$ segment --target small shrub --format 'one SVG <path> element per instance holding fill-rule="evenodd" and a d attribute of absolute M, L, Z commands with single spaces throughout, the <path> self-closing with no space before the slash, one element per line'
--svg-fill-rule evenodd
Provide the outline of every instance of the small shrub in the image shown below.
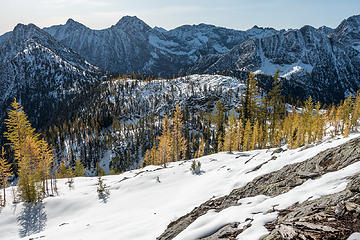
<path fill-rule="evenodd" d="M 192 163 L 191 167 L 190 169 L 193 174 L 197 174 L 197 175 L 201 173 L 201 163 L 198 161 L 193 160 Z"/>
<path fill-rule="evenodd" d="M 105 203 L 108 197 L 109 197 L 110 193 L 109 187 L 104 183 L 102 178 L 100 177 L 98 177 L 98 181 L 97 186 L 98 184 L 97 191 L 99 199 L 103 200 Z"/>

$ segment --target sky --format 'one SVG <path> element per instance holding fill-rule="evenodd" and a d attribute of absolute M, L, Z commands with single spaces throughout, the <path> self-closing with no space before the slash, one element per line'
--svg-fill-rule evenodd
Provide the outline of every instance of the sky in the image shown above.
<path fill-rule="evenodd" d="M 240 30 L 246 30 L 255 25 L 280 29 L 299 28 L 305 25 L 311 25 L 315 27 L 323 26 L 336 27 L 344 19 L 354 15 L 360 14 L 360 0 L 248 0 L 123 0 L 1 0 L 0 17 L 0 34 L 10 31 L 19 23 L 27 24 L 32 23 L 40 27 L 63 24 L 71 18 L 93 29 L 103 29 L 115 24 L 124 15 L 136 16 L 152 27 L 159 26 L 169 30 L 181 25 L 205 23 Z"/>

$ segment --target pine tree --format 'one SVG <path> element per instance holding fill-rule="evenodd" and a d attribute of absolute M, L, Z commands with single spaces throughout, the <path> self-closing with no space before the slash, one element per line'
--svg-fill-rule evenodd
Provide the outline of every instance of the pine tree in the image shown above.
<path fill-rule="evenodd" d="M 199 158 L 203 156 L 204 155 L 204 151 L 205 145 L 204 138 L 202 135 L 198 150 L 195 155 L 195 158 Z"/>
<path fill-rule="evenodd" d="M 281 125 L 281 121 L 286 111 L 284 102 L 283 98 L 281 94 L 282 83 L 279 79 L 279 70 L 275 73 L 274 77 L 273 86 L 268 95 L 269 100 L 269 104 L 272 110 L 270 114 L 270 135 L 272 140 L 277 139 L 279 139 L 279 129 L 275 129 L 280 127 Z M 279 145 L 276 143 L 272 145 Z"/>
<path fill-rule="evenodd" d="M 183 136 L 182 132 L 183 128 L 183 118 L 180 106 L 176 105 L 173 122 L 173 127 L 171 140 L 172 154 L 173 161 L 176 161 L 185 160 L 187 146 L 186 145 L 186 141 Z"/>
<path fill-rule="evenodd" d="M 53 155 L 53 150 L 50 148 L 45 140 L 41 140 L 38 142 L 39 146 L 39 167 L 40 179 L 42 182 L 43 186 L 43 193 L 45 193 L 45 192 L 49 195 L 48 181 L 47 180 L 52 177 L 51 176 L 51 169 L 53 161 L 54 156 Z"/>
<path fill-rule="evenodd" d="M 247 120 L 245 127 L 244 133 L 243 144 L 243 149 L 244 151 L 248 151 L 250 148 L 251 134 L 252 128 L 251 130 L 251 125 L 250 120 Z"/>
<path fill-rule="evenodd" d="M 22 157 L 20 149 L 25 140 L 26 136 L 31 136 L 36 137 L 35 130 L 36 129 L 32 128 L 27 116 L 22 107 L 15 98 L 11 105 L 12 109 L 8 113 L 8 119 L 5 119 L 5 123 L 7 130 L 4 135 L 10 142 L 11 146 L 14 151 L 16 161 L 19 161 Z"/>
<path fill-rule="evenodd" d="M 220 100 L 216 103 L 216 108 L 214 114 L 213 119 L 215 123 L 216 136 L 215 139 L 215 146 L 217 146 L 218 150 L 223 148 L 224 144 L 225 130 L 225 123 L 226 125 L 225 118 L 225 107 Z"/>
<path fill-rule="evenodd" d="M 59 168 L 57 172 L 57 178 L 64 178 L 68 177 L 68 173 L 65 162 L 63 160 L 60 164 Z"/>
<path fill-rule="evenodd" d="M 11 175 L 10 166 L 10 164 L 6 161 L 4 148 L 2 148 L 2 150 L 0 154 L 0 185 L 2 189 L 3 187 L 3 201 L 0 200 L 3 204 L 4 207 L 6 204 L 6 193 L 5 189 L 7 186 L 8 179 Z"/>
<path fill-rule="evenodd" d="M 247 122 L 249 119 L 251 124 L 254 124 L 256 116 L 258 115 L 258 107 L 259 109 L 258 103 L 258 99 L 259 91 L 257 86 L 257 82 L 253 73 L 251 72 L 246 80 L 245 89 L 242 99 L 241 114 L 241 118 L 243 122 Z"/>
<path fill-rule="evenodd" d="M 304 109 L 302 114 L 304 119 L 305 127 L 304 131 L 306 135 L 305 142 L 307 144 L 311 142 L 312 141 L 313 133 L 312 135 L 313 125 L 313 117 L 314 105 L 311 96 L 305 101 L 305 104 Z"/>
<path fill-rule="evenodd" d="M 104 167 L 103 169 L 97 161 L 96 166 L 96 175 L 102 177 L 100 176 L 105 176 L 106 174 L 106 173 L 104 169 Z"/>
<path fill-rule="evenodd" d="M 75 163 L 74 174 L 75 177 L 80 177 L 85 176 L 85 174 L 86 170 L 84 166 L 81 162 L 80 159 L 77 159 Z"/>
<path fill-rule="evenodd" d="M 254 126 L 253 126 L 251 139 L 250 146 L 250 150 L 255 150 L 257 146 L 258 138 L 259 125 L 258 121 L 256 121 Z"/>
<path fill-rule="evenodd" d="M 144 165 L 142 166 L 147 166 L 153 164 L 153 162 L 151 158 L 151 149 L 147 149 L 144 156 Z"/>
<path fill-rule="evenodd" d="M 31 136 L 27 136 L 24 140 L 19 149 L 21 158 L 18 164 L 19 166 L 19 175 L 18 188 L 20 191 L 20 195 L 22 199 L 26 202 L 32 203 L 37 202 L 42 200 L 43 196 L 43 188 L 36 183 L 41 180 L 38 169 L 39 163 L 39 150 L 38 145 L 35 139 Z"/>
<path fill-rule="evenodd" d="M 358 91 L 356 96 L 355 101 L 353 105 L 354 105 L 351 119 L 351 124 L 353 131 L 354 129 L 354 128 L 358 126 L 358 120 L 360 117 L 360 91 Z"/>
<path fill-rule="evenodd" d="M 170 122 L 168 116 L 169 115 L 165 115 L 162 126 L 162 135 L 157 139 L 159 140 L 158 151 L 160 163 L 163 164 L 164 167 L 166 167 L 167 162 L 169 162 L 171 158 L 171 139 Z"/>
<path fill-rule="evenodd" d="M 232 112 L 229 117 L 228 122 L 228 128 L 225 135 L 224 146 L 224 150 L 230 152 L 231 154 L 234 149 L 236 135 L 237 125 L 236 117 L 234 112 Z"/>
<path fill-rule="evenodd" d="M 243 142 L 244 128 L 243 124 L 242 119 L 239 119 L 237 123 L 236 134 L 234 144 L 234 150 L 241 151 L 242 151 L 243 147 Z"/>
<path fill-rule="evenodd" d="M 50 170 L 53 158 L 53 154 L 46 141 L 40 139 L 40 135 L 36 133 L 34 128 L 32 128 L 27 116 L 20 104 L 14 98 L 14 102 L 11 104 L 13 109 L 8 112 L 8 119 L 5 120 L 7 130 L 4 134 L 9 141 L 10 145 L 14 152 L 14 156 L 17 163 L 19 177 L 18 186 L 20 193 L 20 195 L 25 202 L 36 202 L 41 201 L 44 196 L 45 187 L 47 191 L 47 180 L 50 176 Z"/>

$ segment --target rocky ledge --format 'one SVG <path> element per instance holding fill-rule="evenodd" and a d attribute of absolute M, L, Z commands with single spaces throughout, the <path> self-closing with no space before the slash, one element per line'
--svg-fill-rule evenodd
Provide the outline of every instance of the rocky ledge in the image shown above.
<path fill-rule="evenodd" d="M 276 196 L 287 192 L 293 188 L 302 184 L 309 179 L 315 179 L 320 177 L 326 173 L 339 170 L 360 160 L 360 138 L 356 138 L 345 143 L 337 147 L 325 150 L 314 157 L 302 162 L 289 165 L 277 171 L 258 177 L 243 187 L 233 190 L 229 195 L 214 199 L 210 199 L 184 216 L 169 224 L 166 230 L 156 239 L 161 240 L 168 240 L 172 239 L 185 229 L 198 218 L 212 209 L 219 212 L 229 207 L 239 205 L 238 200 L 259 195 Z M 273 211 L 278 211 L 278 218 L 273 222 L 267 223 L 266 226 L 271 233 L 264 238 L 268 240 L 279 239 L 347 239 L 354 232 L 360 231 L 360 175 L 352 176 L 346 189 L 341 192 L 334 194 L 325 196 L 316 200 L 309 200 L 300 204 L 296 204 L 286 209 L 278 210 L 274 206 Z M 204 239 L 233 239 L 252 224 L 250 220 L 249 224 L 241 229 L 238 228 L 239 223 L 234 223 L 226 225 Z"/>

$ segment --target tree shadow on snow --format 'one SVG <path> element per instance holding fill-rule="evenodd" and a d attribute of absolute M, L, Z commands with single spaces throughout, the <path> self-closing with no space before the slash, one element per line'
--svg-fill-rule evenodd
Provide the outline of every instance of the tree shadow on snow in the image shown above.
<path fill-rule="evenodd" d="M 24 207 L 20 213 L 17 218 L 17 222 L 19 226 L 19 236 L 21 237 L 25 237 L 34 234 L 38 233 L 44 230 L 46 226 L 47 217 L 44 204 L 42 203 L 32 204 L 26 203 L 25 202 Z"/>

